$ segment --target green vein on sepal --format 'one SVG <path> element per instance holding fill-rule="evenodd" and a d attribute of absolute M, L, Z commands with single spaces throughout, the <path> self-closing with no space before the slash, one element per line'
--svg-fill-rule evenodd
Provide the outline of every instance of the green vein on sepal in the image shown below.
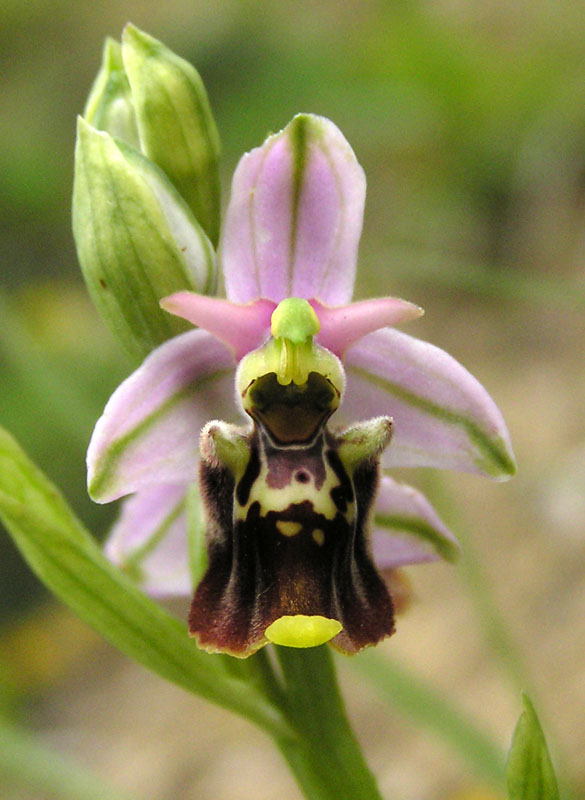
<path fill-rule="evenodd" d="M 307 116 L 301 114 L 294 117 L 289 127 L 293 159 L 292 172 L 291 232 L 290 239 L 289 292 L 292 293 L 292 279 L 297 237 L 298 219 L 300 199 L 302 189 L 307 158 L 307 127 L 309 120 Z"/>
<path fill-rule="evenodd" d="M 200 651 L 187 635 L 186 625 L 173 617 L 138 590 L 131 580 L 107 560 L 94 540 L 75 516 L 59 492 L 28 458 L 9 434 L 0 428 L 0 516 L 22 554 L 38 577 L 64 602 L 87 623 L 127 655 L 164 678 L 192 692 L 238 713 L 278 737 L 288 736 L 290 730 L 278 709 L 259 692 L 225 669 L 223 660 Z"/>
<path fill-rule="evenodd" d="M 374 374 L 365 369 L 352 365 L 347 365 L 346 372 L 354 374 L 362 380 L 379 387 L 386 392 L 395 396 L 403 402 L 443 422 L 463 429 L 478 451 L 483 455 L 483 459 L 478 458 L 474 459 L 478 467 L 494 478 L 505 478 L 513 476 L 516 472 L 516 463 L 508 451 L 505 443 L 500 436 L 488 436 L 478 424 L 468 417 L 439 405 L 428 399 L 420 396 L 398 384 Z"/>
<path fill-rule="evenodd" d="M 206 384 L 233 372 L 232 368 L 219 370 L 211 375 L 196 379 L 176 393 L 171 395 L 151 413 L 143 418 L 139 424 L 129 431 L 113 441 L 101 457 L 95 469 L 94 479 L 88 484 L 88 491 L 91 497 L 96 500 L 107 490 L 114 475 L 116 465 L 126 449 L 152 426 L 182 401 L 191 396 L 194 391 L 204 391 Z"/>
<path fill-rule="evenodd" d="M 174 506 L 148 538 L 127 555 L 123 559 L 120 568 L 136 582 L 139 583 L 143 580 L 143 574 L 142 565 L 145 560 L 163 540 L 176 520 L 185 510 L 186 502 L 184 497 Z"/>
<path fill-rule="evenodd" d="M 392 530 L 398 533 L 408 533 L 429 543 L 441 557 L 451 562 L 456 561 L 459 555 L 458 547 L 430 524 L 418 517 L 395 514 L 376 513 L 374 517 L 374 524 L 378 527 Z"/>

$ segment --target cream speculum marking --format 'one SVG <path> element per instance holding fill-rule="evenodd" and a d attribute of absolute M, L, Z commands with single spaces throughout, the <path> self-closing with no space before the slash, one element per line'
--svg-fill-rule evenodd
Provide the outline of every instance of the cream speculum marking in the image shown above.
<path fill-rule="evenodd" d="M 266 629 L 284 617 L 292 627 L 308 618 L 336 625 L 326 638 L 341 628 L 331 643 L 344 652 L 354 652 L 391 634 L 393 630 L 392 601 L 370 558 L 368 542 L 369 517 L 378 483 L 378 460 L 391 435 L 391 419 L 383 417 L 360 424 L 338 434 L 328 428 L 328 420 L 338 406 L 343 387 L 343 372 L 335 356 L 312 344 L 314 313 L 306 301 L 297 301 L 306 317 L 286 341 L 278 335 L 242 361 L 237 380 L 243 406 L 253 421 L 249 430 L 217 421 L 210 422 L 201 433 L 201 490 L 207 513 L 208 570 L 196 590 L 190 614 L 190 631 L 204 649 L 248 656 L 267 642 Z M 273 319 L 273 334 L 282 331 Z"/>

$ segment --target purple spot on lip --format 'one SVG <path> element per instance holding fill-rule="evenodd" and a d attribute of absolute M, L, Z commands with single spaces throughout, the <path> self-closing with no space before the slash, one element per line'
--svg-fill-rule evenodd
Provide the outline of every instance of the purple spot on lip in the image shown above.
<path fill-rule="evenodd" d="M 304 448 L 275 447 L 265 442 L 264 447 L 267 469 L 266 483 L 271 488 L 283 488 L 290 485 L 294 481 L 306 484 L 313 480 L 317 491 L 321 488 L 325 480 L 326 474 L 325 464 L 323 458 L 323 437 L 318 437 L 314 445 Z"/>
<path fill-rule="evenodd" d="M 302 483 L 308 483 L 310 479 L 309 475 L 306 471 L 300 470 L 299 471 L 295 473 L 295 478 L 297 482 Z"/>

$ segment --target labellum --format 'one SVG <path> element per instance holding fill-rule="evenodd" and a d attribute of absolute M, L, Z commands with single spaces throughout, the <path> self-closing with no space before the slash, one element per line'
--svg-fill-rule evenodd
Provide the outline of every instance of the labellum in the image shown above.
<path fill-rule="evenodd" d="M 207 514 L 208 569 L 195 593 L 189 620 L 190 631 L 203 649 L 246 657 L 270 641 L 304 648 L 329 641 L 342 652 L 353 653 L 390 635 L 394 628 L 392 600 L 370 557 L 368 535 L 369 519 L 379 480 L 379 457 L 391 438 L 392 420 L 384 416 L 335 433 L 327 424 L 340 402 L 344 382 L 342 365 L 332 353 L 312 343 L 314 312 L 306 301 L 292 299 L 295 323 L 301 315 L 305 324 L 294 330 L 288 317 L 281 323 L 273 316 L 272 339 L 242 360 L 236 383 L 244 409 L 253 420 L 249 430 L 215 420 L 202 429 L 200 483 Z"/>

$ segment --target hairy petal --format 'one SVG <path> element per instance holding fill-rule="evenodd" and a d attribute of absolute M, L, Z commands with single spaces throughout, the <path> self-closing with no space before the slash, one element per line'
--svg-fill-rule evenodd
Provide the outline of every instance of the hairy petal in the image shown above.
<path fill-rule="evenodd" d="M 386 414 L 394 417 L 395 427 L 393 442 L 384 457 L 384 466 L 426 466 L 486 474 L 499 479 L 506 479 L 515 473 L 515 463 L 508 432 L 500 411 L 481 384 L 461 365 L 441 349 L 395 330 L 385 329 L 368 335 L 348 350 L 345 359 L 347 382 L 342 412 L 348 420 Z"/>
<path fill-rule="evenodd" d="M 287 297 L 317 298 L 331 305 L 347 304 L 352 295 L 365 196 L 365 176 L 351 148 L 337 127 L 328 120 L 312 115 L 297 115 L 283 131 L 268 138 L 265 143 L 242 158 L 235 173 L 220 249 L 228 298 L 243 304 L 262 297 L 278 302 Z"/>
<path fill-rule="evenodd" d="M 326 305 L 314 299 L 309 302 L 318 316 L 321 328 L 316 341 L 341 358 L 350 346 L 367 334 L 387 326 L 394 325 L 419 317 L 424 313 L 420 307 L 407 301 L 391 297 L 356 302 L 348 305 L 334 307 Z"/>
<path fill-rule="evenodd" d="M 270 334 L 271 315 L 277 305 L 269 300 L 262 299 L 246 304 L 234 303 L 224 299 L 206 296 L 183 290 L 160 300 L 160 306 L 168 312 L 181 317 L 206 330 L 232 349 L 236 361 L 240 360 L 244 355 L 260 346 Z"/>
<path fill-rule="evenodd" d="M 377 567 L 382 570 L 395 568 L 407 565 L 438 560 L 442 558 L 452 561 L 456 558 L 459 548 L 457 541 L 425 497 L 419 492 L 411 487 L 384 476 L 380 483 L 373 520 L 372 554 Z"/>
<path fill-rule="evenodd" d="M 137 581 L 146 592 L 154 596 L 190 595 L 191 584 L 187 551 L 187 525 L 185 503 L 186 486 L 174 485 L 160 485 L 138 493 L 124 502 L 118 519 L 112 528 L 105 546 L 106 555 Z"/>
<path fill-rule="evenodd" d="M 206 331 L 194 330 L 170 340 L 156 349 L 130 377 L 125 380 L 113 394 L 95 428 L 88 451 L 88 486 L 91 497 L 98 502 L 109 502 L 123 495 L 162 484 L 185 484 L 196 478 L 199 455 L 199 432 L 208 419 L 218 416 L 232 421 L 238 417 L 233 399 L 234 362 L 232 353 Z"/>

